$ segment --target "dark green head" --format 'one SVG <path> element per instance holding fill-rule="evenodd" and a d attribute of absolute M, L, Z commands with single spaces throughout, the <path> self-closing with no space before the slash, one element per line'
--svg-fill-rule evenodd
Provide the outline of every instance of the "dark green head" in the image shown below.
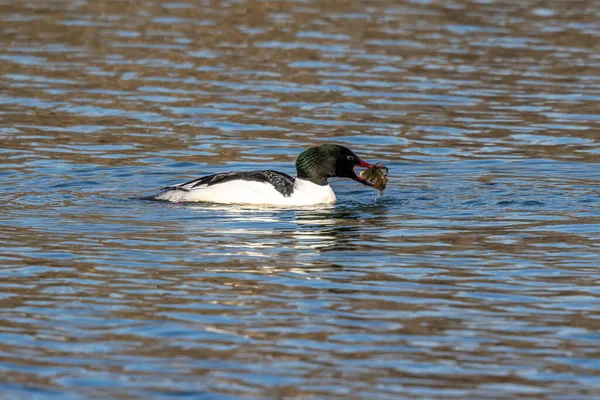
<path fill-rule="evenodd" d="M 344 146 L 331 144 L 325 144 L 320 146 L 310 148 L 299 155 L 296 161 L 297 177 L 303 179 L 307 180 L 319 185 L 327 185 L 327 179 L 331 177 L 340 177 L 353 179 L 366 185 L 371 186 L 373 185 L 356 175 L 353 168 L 360 166 L 367 168 L 373 167 L 372 165 L 365 162 L 350 150 Z"/>

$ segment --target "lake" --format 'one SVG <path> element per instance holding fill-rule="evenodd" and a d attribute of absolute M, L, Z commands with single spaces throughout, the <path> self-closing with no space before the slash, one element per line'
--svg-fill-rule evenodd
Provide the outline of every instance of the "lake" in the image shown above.
<path fill-rule="evenodd" d="M 233 399 L 256 398 L 331 399 L 584 399 L 600 397 L 600 5 L 592 1 L 476 1 L 436 0 L 349 2 L 228 0 L 220 1 L 4 1 L 0 2 L 0 183 L 0 392 L 8 399 Z M 286 209 L 158 202 L 144 199 L 162 187 L 222 171 L 272 169 L 295 175 L 294 160 L 303 149 L 323 143 L 344 144 L 368 162 L 383 162 L 389 169 L 389 184 L 383 195 L 348 179 L 330 179 L 339 201 L 332 205 Z"/>

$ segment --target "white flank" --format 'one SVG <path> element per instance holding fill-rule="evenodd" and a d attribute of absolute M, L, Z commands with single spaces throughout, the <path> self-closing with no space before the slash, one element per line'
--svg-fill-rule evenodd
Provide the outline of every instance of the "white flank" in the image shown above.
<path fill-rule="evenodd" d="M 155 199 L 166 200 L 173 202 L 208 202 L 226 204 L 245 204 L 268 205 L 297 206 L 331 203 L 335 202 L 336 198 L 335 194 L 329 185 L 321 186 L 308 181 L 296 178 L 293 193 L 288 197 L 284 196 L 269 183 L 241 180 L 230 181 L 209 186 L 203 185 L 189 191 L 179 190 L 168 190 L 157 195 Z"/>

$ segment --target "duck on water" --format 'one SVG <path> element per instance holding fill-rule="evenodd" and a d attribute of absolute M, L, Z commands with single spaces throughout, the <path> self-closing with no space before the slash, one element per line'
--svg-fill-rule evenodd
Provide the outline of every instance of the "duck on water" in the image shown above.
<path fill-rule="evenodd" d="M 353 172 L 355 167 L 373 168 L 374 166 L 364 161 L 345 146 L 331 144 L 326 144 L 310 148 L 299 155 L 296 161 L 297 178 L 281 172 L 270 170 L 226 172 L 203 177 L 183 183 L 163 188 L 154 199 L 176 202 L 208 202 L 226 204 L 244 204 L 300 206 L 335 202 L 336 196 L 326 179 L 333 177 L 350 178 L 370 187 L 374 185 Z"/>

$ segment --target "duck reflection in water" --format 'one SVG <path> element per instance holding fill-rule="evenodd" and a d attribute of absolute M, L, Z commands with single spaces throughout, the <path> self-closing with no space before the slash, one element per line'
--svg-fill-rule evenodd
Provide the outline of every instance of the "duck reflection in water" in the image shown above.
<path fill-rule="evenodd" d="M 213 241 L 210 247 L 201 246 L 198 251 L 207 251 L 212 255 L 220 254 L 242 258 L 251 258 L 278 259 L 269 267 L 293 266 L 311 266 L 323 252 L 338 251 L 351 252 L 365 249 L 366 244 L 377 240 L 377 230 L 373 228 L 385 223 L 387 207 L 378 202 L 373 204 L 338 206 L 331 205 L 309 206 L 293 210 L 287 209 L 265 208 L 258 210 L 254 207 L 222 205 L 185 205 L 186 208 L 197 210 L 202 224 L 188 224 L 189 232 L 185 233 L 188 239 L 195 237 L 200 241 L 209 241 L 213 238 L 230 238 L 225 241 Z M 205 221 L 218 216 L 220 221 L 219 228 L 203 229 Z"/>

